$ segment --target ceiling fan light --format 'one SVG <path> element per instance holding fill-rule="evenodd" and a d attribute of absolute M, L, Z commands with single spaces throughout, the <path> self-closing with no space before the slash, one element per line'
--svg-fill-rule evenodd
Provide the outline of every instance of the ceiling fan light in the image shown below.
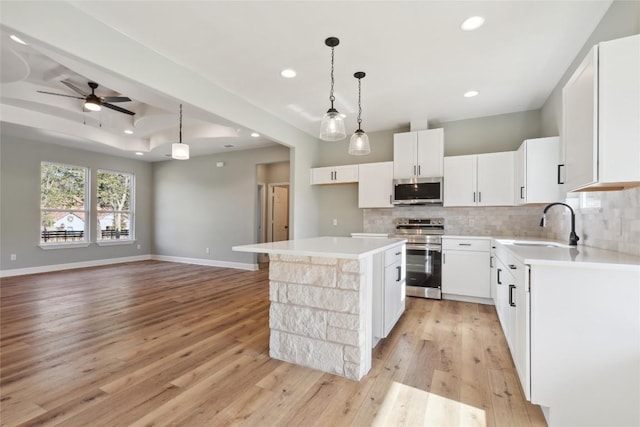
<path fill-rule="evenodd" d="M 97 103 L 91 100 L 87 100 L 84 105 L 85 108 L 90 111 L 99 111 L 101 110 L 101 106 Z"/>
<path fill-rule="evenodd" d="M 177 143 L 173 143 L 172 146 L 172 157 L 173 159 L 182 160 L 188 160 L 189 158 L 189 146 L 186 144 L 179 142 Z"/>
<path fill-rule="evenodd" d="M 338 112 L 338 111 L 332 108 L 328 110 L 326 114 L 322 118 L 320 134 L 320 139 L 326 141 L 338 141 L 344 139 L 346 136 L 344 121 L 342 117 Z"/>
<path fill-rule="evenodd" d="M 348 153 L 350 155 L 365 155 L 370 154 L 371 150 L 368 137 L 366 133 L 363 130 L 359 129 L 351 136 L 350 141 Z"/>

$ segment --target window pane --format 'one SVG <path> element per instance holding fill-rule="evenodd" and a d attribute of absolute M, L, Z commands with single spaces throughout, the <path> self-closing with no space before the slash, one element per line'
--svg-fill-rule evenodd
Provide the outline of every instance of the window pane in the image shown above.
<path fill-rule="evenodd" d="M 98 170 L 97 193 L 97 204 L 99 210 L 122 211 L 130 210 L 131 188 L 133 176 L 131 174 Z"/>
<path fill-rule="evenodd" d="M 97 236 L 98 240 L 127 239 L 131 239 L 130 214 L 119 212 L 102 212 L 98 214 L 98 224 L 99 230 Z"/>
<path fill-rule="evenodd" d="M 57 209 L 84 210 L 85 198 L 86 168 L 55 164 L 41 163 L 41 208 Z"/>

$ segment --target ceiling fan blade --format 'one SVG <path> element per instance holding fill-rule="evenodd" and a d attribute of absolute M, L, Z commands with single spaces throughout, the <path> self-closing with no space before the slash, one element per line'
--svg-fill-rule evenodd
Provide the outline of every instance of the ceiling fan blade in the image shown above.
<path fill-rule="evenodd" d="M 131 100 L 130 98 L 121 96 L 108 96 L 104 97 L 100 97 L 103 102 L 113 103 L 111 102 L 130 102 Z"/>
<path fill-rule="evenodd" d="M 125 109 L 108 103 L 103 102 L 101 105 L 104 107 L 120 112 L 126 114 L 131 115 L 135 115 L 135 113 L 131 111 Z"/>
<path fill-rule="evenodd" d="M 40 93 L 49 94 L 59 96 L 68 97 L 78 99 L 85 99 L 84 97 L 80 97 L 73 95 L 69 95 L 56 93 L 43 91 L 38 90 L 37 92 Z"/>
<path fill-rule="evenodd" d="M 61 83 L 62 83 L 74 91 L 85 97 L 88 95 L 81 90 L 74 85 L 70 83 L 65 81 L 61 81 Z"/>

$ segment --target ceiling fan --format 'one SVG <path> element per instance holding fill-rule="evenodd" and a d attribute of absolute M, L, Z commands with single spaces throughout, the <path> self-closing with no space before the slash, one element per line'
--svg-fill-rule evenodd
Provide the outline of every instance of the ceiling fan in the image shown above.
<path fill-rule="evenodd" d="M 129 115 L 134 115 L 135 113 L 131 111 L 111 104 L 113 102 L 130 102 L 131 98 L 120 96 L 109 96 L 101 97 L 96 95 L 95 92 L 99 85 L 94 82 L 88 82 L 88 86 L 92 89 L 90 94 L 85 93 L 80 89 L 71 83 L 64 81 L 60 81 L 65 85 L 82 96 L 82 97 L 71 95 L 62 94 L 43 91 L 38 90 L 37 92 L 41 93 L 74 98 L 84 100 L 84 108 L 91 111 L 99 111 L 102 106 Z"/>

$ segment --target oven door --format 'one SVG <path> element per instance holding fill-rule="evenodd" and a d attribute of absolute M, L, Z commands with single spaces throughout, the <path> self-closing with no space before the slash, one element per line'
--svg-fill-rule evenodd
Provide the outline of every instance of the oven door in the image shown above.
<path fill-rule="evenodd" d="M 441 245 L 424 245 L 408 244 L 406 248 L 406 275 L 407 295 L 428 298 L 441 299 L 441 267 L 442 263 L 441 254 Z"/>

